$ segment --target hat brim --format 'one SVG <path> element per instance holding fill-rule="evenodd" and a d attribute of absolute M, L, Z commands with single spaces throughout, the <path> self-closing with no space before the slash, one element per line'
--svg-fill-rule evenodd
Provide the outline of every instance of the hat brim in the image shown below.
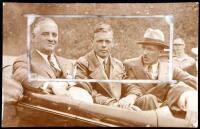
<path fill-rule="evenodd" d="M 163 48 L 169 48 L 169 46 L 162 42 L 150 41 L 139 41 L 136 43 L 143 45 L 141 44 L 154 45 L 159 46 Z"/>

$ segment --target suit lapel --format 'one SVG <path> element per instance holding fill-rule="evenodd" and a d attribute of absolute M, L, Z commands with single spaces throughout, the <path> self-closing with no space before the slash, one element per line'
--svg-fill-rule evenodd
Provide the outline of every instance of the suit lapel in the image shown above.
<path fill-rule="evenodd" d="M 94 79 L 99 80 L 108 80 L 108 78 L 104 70 L 99 61 L 95 55 L 94 51 L 93 51 L 89 53 L 88 57 L 89 69 L 91 72 L 89 76 Z M 115 97 L 112 92 L 111 88 L 110 83 L 97 82 L 111 97 Z"/>
<path fill-rule="evenodd" d="M 43 58 L 38 52 L 34 50 L 32 54 L 31 60 L 31 64 L 35 66 L 40 68 L 42 70 L 40 71 L 44 71 L 47 75 L 48 74 L 50 78 L 56 78 L 54 72 L 53 71 L 47 63 Z"/>
<path fill-rule="evenodd" d="M 121 72 L 122 69 L 117 66 L 119 65 L 115 63 L 117 62 L 111 57 L 110 58 L 110 65 L 111 63 L 110 68 L 110 79 L 113 80 L 120 80 L 123 78 L 120 76 L 118 76 L 122 74 L 118 73 Z M 121 83 L 109 83 L 110 88 L 110 92 L 111 91 L 113 96 L 118 100 L 120 99 L 121 95 Z M 120 69 L 120 71 L 118 70 Z"/>
<path fill-rule="evenodd" d="M 60 69 L 61 69 L 62 75 L 63 78 L 67 78 L 67 75 L 72 73 L 70 72 L 72 71 L 67 70 L 69 69 L 67 65 L 68 64 L 63 63 L 61 59 L 55 55 L 56 60 Z"/>
<path fill-rule="evenodd" d="M 142 61 L 142 57 L 140 57 L 138 61 L 138 64 L 136 66 L 132 67 L 132 68 L 135 73 L 137 79 L 146 80 L 151 80 L 151 79 L 147 73 L 146 73 L 144 69 L 145 69 L 144 66 L 143 62 Z M 152 86 L 154 85 L 150 83 L 148 84 L 147 84 L 143 83 L 139 84 L 144 86 L 144 88 L 148 85 L 148 86 Z"/>
<path fill-rule="evenodd" d="M 93 79 L 103 80 L 107 80 L 108 78 L 105 72 L 103 67 L 100 63 L 93 50 L 92 52 L 90 52 L 88 57 L 89 69 L 91 72 L 90 77 L 95 78 Z"/>

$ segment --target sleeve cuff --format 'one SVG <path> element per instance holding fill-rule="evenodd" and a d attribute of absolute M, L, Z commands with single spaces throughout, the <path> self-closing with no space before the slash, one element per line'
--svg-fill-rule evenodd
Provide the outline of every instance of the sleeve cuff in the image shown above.
<path fill-rule="evenodd" d="M 142 96 L 142 93 L 138 92 L 131 92 L 127 94 L 127 96 L 131 94 L 133 94 L 137 96 L 138 97 Z"/>
<path fill-rule="evenodd" d="M 46 90 L 49 84 L 49 82 L 44 82 L 42 86 L 40 88 L 44 90 Z"/>
<path fill-rule="evenodd" d="M 110 98 L 112 99 L 108 99 L 105 104 L 106 105 L 110 105 L 118 101 L 115 100 L 117 99 Z"/>

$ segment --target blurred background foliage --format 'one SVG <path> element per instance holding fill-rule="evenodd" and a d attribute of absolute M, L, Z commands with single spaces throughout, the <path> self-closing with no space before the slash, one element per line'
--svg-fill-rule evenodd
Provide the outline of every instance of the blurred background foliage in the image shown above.
<path fill-rule="evenodd" d="M 184 39 L 186 44 L 185 50 L 190 56 L 194 56 L 191 52 L 191 48 L 197 47 L 198 43 L 198 15 L 199 7 L 198 3 L 145 3 L 141 4 L 137 3 L 121 4 L 123 3 L 107 4 L 91 4 L 87 3 L 83 4 L 77 3 L 66 4 L 44 3 L 4 3 L 3 8 L 3 54 L 6 55 L 16 56 L 25 53 L 27 48 L 27 18 L 22 15 L 27 13 L 42 14 L 50 14 L 81 15 L 131 15 L 138 16 L 145 15 L 143 16 L 160 15 L 173 15 L 174 27 L 174 38 L 180 37 Z M 81 18 L 77 19 L 71 18 L 54 18 L 57 23 L 59 27 L 59 46 L 56 53 L 66 58 L 76 59 L 85 54 L 92 49 L 93 28 L 96 24 L 100 22 L 104 22 L 109 24 L 113 27 L 115 42 L 115 46 L 112 52 L 113 56 L 123 61 L 125 59 L 135 57 L 141 54 L 141 50 L 136 43 L 138 41 L 143 40 L 143 36 L 146 29 L 150 27 L 153 28 L 157 28 L 164 32 L 166 42 L 169 42 L 169 26 L 164 19 L 160 18 L 147 18 L 143 19 L 139 18 L 131 19 L 122 18 L 124 19 Z"/>

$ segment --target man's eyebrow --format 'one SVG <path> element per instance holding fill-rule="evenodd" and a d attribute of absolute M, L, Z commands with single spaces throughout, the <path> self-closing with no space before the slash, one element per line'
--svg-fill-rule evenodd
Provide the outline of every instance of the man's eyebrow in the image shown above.
<path fill-rule="evenodd" d="M 42 34 L 49 34 L 49 32 L 42 32 Z"/>

